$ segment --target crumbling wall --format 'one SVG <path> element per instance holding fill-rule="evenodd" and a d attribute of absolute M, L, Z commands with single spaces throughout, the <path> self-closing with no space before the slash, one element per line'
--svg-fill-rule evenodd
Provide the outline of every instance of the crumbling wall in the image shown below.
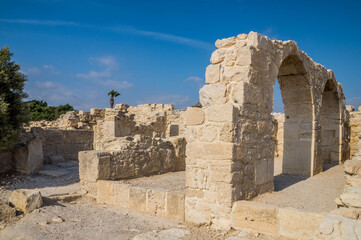
<path fill-rule="evenodd" d="M 32 121 L 27 125 L 24 127 L 28 129 L 34 127 L 40 127 L 46 129 L 72 130 L 75 129 L 83 129 L 88 130 L 93 129 L 93 126 L 96 125 L 97 120 L 103 119 L 105 110 L 103 109 L 93 108 L 90 113 L 82 110 L 78 111 L 70 111 L 62 115 L 57 119 L 53 121 L 42 120 L 40 121 Z"/>
<path fill-rule="evenodd" d="M 103 151 L 84 151 L 79 153 L 79 168 L 80 178 L 83 188 L 90 192 L 94 191 L 94 187 L 97 180 L 116 180 L 148 176 L 173 171 L 184 170 L 184 166 L 179 161 L 184 160 L 185 149 L 178 149 L 185 145 L 182 143 L 178 146 L 171 142 L 160 138 L 152 138 L 148 136 L 140 135 L 136 135 L 132 137 L 119 137 L 112 140 L 105 141 L 103 145 Z"/>

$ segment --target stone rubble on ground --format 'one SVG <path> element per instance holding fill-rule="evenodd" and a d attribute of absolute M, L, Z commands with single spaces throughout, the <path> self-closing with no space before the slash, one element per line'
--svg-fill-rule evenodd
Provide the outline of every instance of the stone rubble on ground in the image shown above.
<path fill-rule="evenodd" d="M 14 190 L 11 194 L 9 198 L 9 203 L 13 205 L 16 209 L 24 213 L 25 214 L 32 212 L 34 210 L 39 208 L 43 206 L 43 200 L 41 195 L 39 191 L 34 190 L 22 189 L 17 189 L 19 190 Z"/>

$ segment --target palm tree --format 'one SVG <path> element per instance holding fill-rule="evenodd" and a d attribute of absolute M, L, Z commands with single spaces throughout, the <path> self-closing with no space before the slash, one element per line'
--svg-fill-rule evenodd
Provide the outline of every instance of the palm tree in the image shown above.
<path fill-rule="evenodd" d="M 114 97 L 117 97 L 121 95 L 121 94 L 113 89 L 114 90 L 111 90 L 108 94 L 109 97 L 110 95 L 110 100 L 109 104 L 110 102 L 110 107 L 113 108 L 114 104 Z"/>

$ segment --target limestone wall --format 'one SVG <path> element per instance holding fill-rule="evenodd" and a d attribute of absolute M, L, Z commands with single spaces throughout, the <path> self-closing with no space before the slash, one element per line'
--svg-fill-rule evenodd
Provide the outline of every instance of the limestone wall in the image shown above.
<path fill-rule="evenodd" d="M 181 141 L 172 142 L 158 138 L 153 138 L 142 135 L 136 135 L 132 137 L 120 137 L 110 140 L 104 142 L 103 147 L 103 151 L 84 151 L 79 153 L 79 167 L 80 179 L 84 188 L 89 192 L 94 191 L 96 181 L 101 180 L 116 180 L 148 176 L 173 171 L 184 170 L 184 160 L 185 154 L 184 143 Z"/>
<path fill-rule="evenodd" d="M 39 130 L 44 139 L 43 143 L 44 159 L 48 162 L 52 156 L 63 156 L 65 160 L 70 160 L 77 161 L 78 157 L 78 152 L 82 151 L 91 150 L 93 149 L 93 142 L 94 136 L 92 130 L 79 130 L 81 129 L 72 130 L 46 129 L 42 129 L 44 130 Z"/>

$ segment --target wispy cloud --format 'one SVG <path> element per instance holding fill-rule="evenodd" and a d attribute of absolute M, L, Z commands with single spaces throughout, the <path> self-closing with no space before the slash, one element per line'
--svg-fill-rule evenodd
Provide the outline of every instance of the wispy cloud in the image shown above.
<path fill-rule="evenodd" d="M 116 69 L 117 69 L 117 63 L 114 57 L 112 56 L 102 56 L 104 57 L 99 57 L 97 58 L 93 57 L 89 58 L 89 62 L 93 65 L 98 66 L 105 67 L 105 70 L 101 71 L 96 71 L 92 70 L 85 74 L 80 73 L 76 74 L 77 77 L 87 79 L 94 79 L 92 80 L 100 79 L 106 77 L 111 77 L 111 72 Z"/>
<path fill-rule="evenodd" d="M 128 88 L 133 86 L 133 84 L 126 81 L 117 81 L 110 78 L 114 78 L 114 71 L 118 69 L 118 64 L 116 60 L 113 56 L 105 56 L 101 57 L 93 57 L 89 58 L 90 65 L 91 64 L 95 66 L 103 67 L 106 68 L 102 71 L 98 71 L 92 70 L 85 74 L 81 73 L 76 74 L 77 77 L 80 78 L 91 80 L 94 82 L 104 86 L 120 89 Z"/>
<path fill-rule="evenodd" d="M 76 22 L 68 21 L 49 20 L 42 20 L 24 19 L 0 19 L 0 22 L 11 23 L 29 24 L 34 25 L 39 25 L 58 26 L 80 26 L 80 24 Z"/>
<path fill-rule="evenodd" d="M 144 36 L 149 37 L 160 40 L 182 44 L 200 48 L 209 49 L 211 49 L 215 47 L 213 45 L 206 42 L 194 39 L 178 36 L 170 34 L 152 31 L 146 31 L 130 27 L 118 27 L 116 28 L 108 28 L 110 29 L 118 32 L 127 33 L 134 35 Z"/>
<path fill-rule="evenodd" d="M 184 80 L 186 81 L 190 81 L 197 82 L 198 83 L 203 81 L 203 79 L 195 76 L 191 76 L 186 79 Z"/>
<path fill-rule="evenodd" d="M 58 105 L 62 104 L 78 102 L 80 99 L 74 92 L 61 84 L 49 81 L 35 81 L 37 82 L 32 82 L 27 85 L 26 90 L 26 91 L 29 95 L 28 99 L 31 99 L 44 100 L 53 105 Z"/>
<path fill-rule="evenodd" d="M 130 26 L 120 27 L 100 26 L 90 25 L 86 25 L 76 22 L 70 21 L 48 20 L 21 19 L 0 19 L 0 22 L 9 23 L 27 24 L 34 25 L 59 26 L 82 27 L 82 28 L 99 29 L 106 30 L 120 33 L 125 34 L 135 35 L 147 37 L 162 41 L 171 42 L 194 47 L 206 49 L 212 49 L 214 48 L 213 44 L 208 43 L 203 41 L 185 37 L 175 35 L 171 34 L 154 31 L 148 31 L 135 28 Z"/>
<path fill-rule="evenodd" d="M 30 67 L 28 68 L 27 68 L 25 73 L 28 74 L 33 75 L 37 75 L 41 73 L 41 70 L 37 67 Z"/>

